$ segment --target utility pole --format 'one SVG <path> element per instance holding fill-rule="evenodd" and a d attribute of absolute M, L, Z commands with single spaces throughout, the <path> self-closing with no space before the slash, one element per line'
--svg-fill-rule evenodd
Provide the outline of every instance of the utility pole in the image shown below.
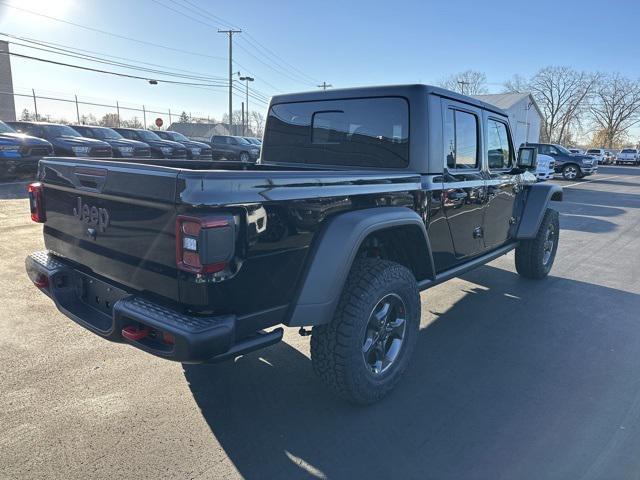
<path fill-rule="evenodd" d="M 232 103 L 233 83 L 233 66 L 232 55 L 233 35 L 237 33 L 241 33 L 241 30 L 236 30 L 231 29 L 227 30 L 218 30 L 218 33 L 223 33 L 228 35 L 229 43 L 229 113 L 228 111 L 229 116 L 228 120 L 229 126 L 229 134 L 233 135 L 232 129 L 233 119 L 232 121 L 233 107 Z"/>
<path fill-rule="evenodd" d="M 470 83 L 471 82 L 460 80 L 457 81 L 457 82 L 461 87 L 461 92 L 463 95 L 465 94 L 464 89 L 465 85 L 469 85 Z"/>
<path fill-rule="evenodd" d="M 37 99 L 34 88 L 33 90 L 32 88 L 33 99 L 35 114 L 35 120 L 38 121 L 39 119 L 37 105 Z"/>
<path fill-rule="evenodd" d="M 247 119 L 246 120 L 246 128 L 243 120 L 243 135 L 246 135 L 246 130 L 248 129 L 249 117 L 249 82 L 255 81 L 253 77 L 245 76 L 241 76 L 240 75 L 239 80 L 247 82 L 246 83 L 246 117 L 242 116 Z M 243 111 L 244 113 L 244 108 Z"/>
<path fill-rule="evenodd" d="M 80 123 L 80 116 L 79 112 L 78 99 L 76 94 L 75 96 L 75 101 L 77 116 L 77 121 L 79 125 Z"/>
<path fill-rule="evenodd" d="M 320 85 L 317 85 L 317 87 L 322 88 L 324 90 L 325 90 L 332 87 L 332 84 L 327 84 L 326 81 L 322 81 L 324 82 Z"/>

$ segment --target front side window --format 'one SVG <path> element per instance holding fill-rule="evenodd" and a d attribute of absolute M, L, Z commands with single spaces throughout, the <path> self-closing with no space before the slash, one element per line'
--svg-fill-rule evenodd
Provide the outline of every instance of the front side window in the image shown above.
<path fill-rule="evenodd" d="M 273 105 L 269 112 L 262 156 L 262 162 L 304 163 L 314 165 L 323 165 L 389 168 L 405 168 L 409 163 L 409 105 L 403 97 L 376 97 L 368 98 L 286 103 Z"/>
<path fill-rule="evenodd" d="M 504 123 L 493 120 L 489 120 L 487 126 L 487 141 L 488 163 L 489 169 L 505 169 L 511 167 L 513 154 L 510 146 L 507 127 Z"/>
<path fill-rule="evenodd" d="M 476 116 L 470 113 L 457 110 L 449 109 L 446 115 L 444 136 L 447 167 L 451 169 L 475 169 L 479 167 L 478 144 L 478 121 Z"/>

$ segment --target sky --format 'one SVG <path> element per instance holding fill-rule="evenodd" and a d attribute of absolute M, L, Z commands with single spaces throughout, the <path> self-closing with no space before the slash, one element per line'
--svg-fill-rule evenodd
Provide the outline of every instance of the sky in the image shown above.
<path fill-rule="evenodd" d="M 561 65 L 589 71 L 618 72 L 634 79 L 640 78 L 639 46 L 640 1 L 535 1 L 526 2 L 449 0 L 376 2 L 369 0 L 307 2 L 303 1 L 131 0 L 0 0 L 0 32 L 126 58 L 129 63 L 146 62 L 217 78 L 223 83 L 228 74 L 228 39 L 216 29 L 231 25 L 244 31 L 234 37 L 234 70 L 256 78 L 250 86 L 266 97 L 279 93 L 311 90 L 324 81 L 338 87 L 403 83 L 435 83 L 451 74 L 470 69 L 486 73 L 490 92 L 499 92 L 504 81 L 516 74 L 528 77 L 544 66 Z M 15 92 L 73 98 L 77 94 L 80 100 L 122 105 L 178 113 L 183 109 L 195 116 L 220 118 L 228 108 L 228 90 L 224 87 L 206 87 L 159 84 L 84 71 L 11 57 Z M 123 72 L 128 71 L 13 45 L 12 52 Z M 10 7 L 10 5 L 115 34 L 180 50 L 180 52 L 139 43 L 70 25 Z M 42 100 L 38 105 L 40 112 L 74 119 L 75 105 Z M 82 106 L 83 112 L 99 116 L 113 109 Z M 27 98 L 17 100 L 18 109 L 32 106 Z M 265 109 L 265 104 L 250 99 L 250 108 Z M 239 107 L 243 95 L 234 96 L 234 109 Z M 187 8 L 210 14 L 205 16 Z"/>

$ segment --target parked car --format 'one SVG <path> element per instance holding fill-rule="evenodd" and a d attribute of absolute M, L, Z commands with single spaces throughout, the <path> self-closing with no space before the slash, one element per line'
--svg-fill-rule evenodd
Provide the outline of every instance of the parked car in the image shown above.
<path fill-rule="evenodd" d="M 616 165 L 623 165 L 628 164 L 636 166 L 636 165 L 640 164 L 640 158 L 639 153 L 637 149 L 624 149 L 617 155 L 616 162 L 615 160 Z"/>
<path fill-rule="evenodd" d="M 0 120 L 0 181 L 17 180 L 31 180 L 36 178 L 39 159 L 53 154 L 53 146 L 48 141 L 35 137 L 19 133 Z"/>
<path fill-rule="evenodd" d="M 603 149 L 596 148 L 592 149 L 587 149 L 586 155 L 590 156 L 596 159 L 598 164 L 609 164 L 612 162 L 612 158 L 605 153 L 607 152 Z"/>
<path fill-rule="evenodd" d="M 255 145 L 260 146 L 262 145 L 262 141 L 258 138 L 254 137 L 241 137 L 243 138 L 251 143 Z"/>
<path fill-rule="evenodd" d="M 236 136 L 213 136 L 210 143 L 214 160 L 233 160 L 245 163 L 254 162 L 260 157 L 260 147 L 251 143 L 242 137 Z"/>
<path fill-rule="evenodd" d="M 617 153 L 616 153 L 612 151 L 606 151 L 605 154 L 605 164 L 614 164 L 617 158 Z"/>
<path fill-rule="evenodd" d="M 492 105 L 436 87 L 410 85 L 335 90 L 272 97 L 260 163 L 249 166 L 227 161 L 229 168 L 216 171 L 183 168 L 140 166 L 117 160 L 100 163 L 107 177 L 117 176 L 107 192 L 78 186 L 77 178 L 91 161 L 72 159 L 42 160 L 41 183 L 30 185 L 33 220 L 43 224 L 45 250 L 25 259 L 29 278 L 66 316 L 104 339 L 125 343 L 165 359 L 189 363 L 216 362 L 230 359 L 282 341 L 284 325 L 311 336 L 311 363 L 318 376 L 334 393 L 351 402 L 364 404 L 378 401 L 392 390 L 405 371 L 418 341 L 421 312 L 421 292 L 515 250 L 515 269 L 523 278 L 542 279 L 550 273 L 556 255 L 560 231 L 559 216 L 551 201 L 562 200 L 561 186 L 535 180 L 536 148 L 523 147 L 517 155 L 512 143 L 507 113 Z M 46 348 L 64 348 L 64 336 Z"/>
<path fill-rule="evenodd" d="M 146 143 L 151 149 L 151 154 L 152 158 L 165 159 L 187 159 L 187 148 L 177 142 L 162 139 L 152 131 L 142 129 L 130 128 L 122 128 L 118 127 L 113 129 L 127 139 L 134 140 Z"/>
<path fill-rule="evenodd" d="M 114 157 L 119 158 L 147 158 L 151 157 L 151 149 L 146 143 L 139 141 L 124 138 L 121 134 L 110 128 L 97 126 L 75 125 L 72 128 L 86 138 L 94 138 L 108 143 L 112 148 Z"/>
<path fill-rule="evenodd" d="M 537 159 L 537 167 L 534 173 L 539 181 L 545 181 L 553 178 L 555 173 L 555 162 L 554 158 L 548 155 L 538 154 Z"/>
<path fill-rule="evenodd" d="M 579 179 L 589 175 L 597 173 L 598 167 L 597 161 L 593 156 L 574 154 L 561 145 L 555 144 L 530 143 L 526 145 L 536 146 L 539 154 L 552 156 L 555 162 L 554 168 L 556 173 L 561 173 L 564 179 L 569 180 Z"/>
<path fill-rule="evenodd" d="M 188 159 L 199 160 L 212 160 L 212 151 L 210 146 L 205 143 L 192 140 L 180 133 L 172 131 L 155 131 L 154 133 L 162 139 L 180 143 L 182 145 L 186 148 L 187 156 Z"/>
<path fill-rule="evenodd" d="M 84 137 L 68 125 L 40 122 L 15 121 L 17 122 L 6 122 L 18 132 L 44 139 L 53 145 L 55 155 L 60 156 L 93 157 L 91 158 L 108 158 L 113 156 L 112 148 L 108 143 L 98 140 Z"/>

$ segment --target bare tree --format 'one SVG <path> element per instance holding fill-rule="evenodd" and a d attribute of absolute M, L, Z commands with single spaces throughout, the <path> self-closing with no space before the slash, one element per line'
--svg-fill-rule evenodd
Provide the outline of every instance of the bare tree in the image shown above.
<path fill-rule="evenodd" d="M 458 73 L 442 80 L 438 84 L 443 88 L 467 95 L 476 95 L 488 93 L 487 86 L 487 80 L 486 76 L 483 72 L 468 70 L 467 71 Z"/>
<path fill-rule="evenodd" d="M 106 127 L 118 127 L 119 125 L 119 117 L 117 113 L 106 113 L 99 121 L 99 125 Z"/>
<path fill-rule="evenodd" d="M 503 93 L 526 93 L 530 92 L 529 81 L 525 78 L 521 76 L 516 74 L 511 79 L 506 81 L 503 85 Z"/>
<path fill-rule="evenodd" d="M 579 127 L 583 115 L 588 107 L 587 103 L 594 90 L 598 78 L 598 74 L 591 74 L 583 72 L 578 72 L 568 67 L 546 67 L 532 77 L 527 86 L 544 115 L 541 136 L 543 141 L 554 143 L 564 143 L 571 135 L 572 128 Z"/>
<path fill-rule="evenodd" d="M 252 128 L 255 135 L 262 138 L 264 132 L 265 118 L 261 112 L 257 111 L 250 111 L 250 119 L 249 124 L 251 129 Z"/>
<path fill-rule="evenodd" d="M 629 129 L 640 121 L 640 83 L 621 76 L 617 74 L 610 74 L 601 78 L 595 89 L 593 101 L 589 109 L 594 124 L 601 135 L 605 147 L 613 148 L 615 144 L 624 143 L 627 139 L 627 133 Z"/>

